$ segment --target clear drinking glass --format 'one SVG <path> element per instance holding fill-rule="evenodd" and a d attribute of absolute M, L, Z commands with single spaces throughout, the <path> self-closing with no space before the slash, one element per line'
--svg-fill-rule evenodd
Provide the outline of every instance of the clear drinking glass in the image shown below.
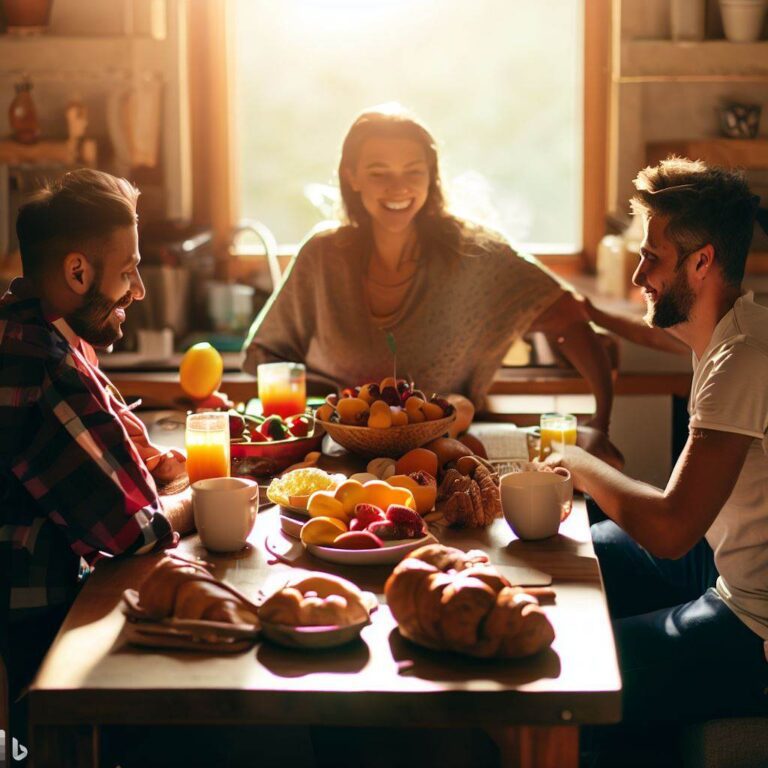
<path fill-rule="evenodd" d="M 546 458 L 553 450 L 557 450 L 557 445 L 575 445 L 577 437 L 577 418 L 571 414 L 548 413 L 542 415 L 540 419 L 540 460 Z"/>
<path fill-rule="evenodd" d="M 185 439 L 187 454 L 187 470 L 191 484 L 201 479 L 230 477 L 230 447 L 229 418 L 227 413 L 213 412 L 205 412 L 187 415 Z"/>
<path fill-rule="evenodd" d="M 304 364 L 287 362 L 265 363 L 257 366 L 258 390 L 258 395 L 262 405 L 263 414 L 267 416 L 275 414 L 284 418 L 305 412 L 306 406 L 306 370 Z"/>

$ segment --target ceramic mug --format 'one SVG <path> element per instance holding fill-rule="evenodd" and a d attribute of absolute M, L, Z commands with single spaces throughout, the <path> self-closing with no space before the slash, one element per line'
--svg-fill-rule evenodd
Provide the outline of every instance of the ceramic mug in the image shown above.
<path fill-rule="evenodd" d="M 217 552 L 235 552 L 244 547 L 255 522 L 259 501 L 258 485 L 255 481 L 240 477 L 220 477 L 200 480 L 192 484 L 192 498 L 194 522 L 203 545 L 209 550 Z"/>
<path fill-rule="evenodd" d="M 561 466 L 551 471 L 541 471 L 528 468 L 524 470 L 503 475 L 500 480 L 500 491 L 503 514 L 514 533 L 522 540 L 534 540 L 546 538 L 555 535 L 558 531 L 561 520 L 570 512 L 573 494 L 573 487 L 570 472 Z"/>

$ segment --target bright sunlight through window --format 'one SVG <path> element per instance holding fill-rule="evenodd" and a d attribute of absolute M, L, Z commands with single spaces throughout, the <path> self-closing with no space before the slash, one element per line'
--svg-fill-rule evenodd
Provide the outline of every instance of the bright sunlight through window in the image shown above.
<path fill-rule="evenodd" d="M 582 105 L 582 2 L 572 0 L 236 0 L 237 81 L 236 92 L 241 215 L 262 220 L 283 243 L 298 243 L 317 222 L 334 217 L 337 194 L 336 170 L 342 141 L 355 116 L 366 107 L 398 100 L 425 121 L 439 142 L 442 177 L 452 211 L 502 230 L 515 245 L 534 251 L 576 251 L 581 246 Z"/>

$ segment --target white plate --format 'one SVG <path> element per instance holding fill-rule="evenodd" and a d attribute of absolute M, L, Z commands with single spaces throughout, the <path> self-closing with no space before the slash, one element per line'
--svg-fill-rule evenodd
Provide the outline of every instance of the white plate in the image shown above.
<path fill-rule="evenodd" d="M 433 535 L 429 534 L 419 539 L 385 542 L 383 547 L 375 549 L 357 550 L 348 550 L 318 545 L 307 545 L 307 550 L 314 556 L 325 561 L 345 565 L 379 565 L 396 564 L 409 553 L 423 545 L 438 542 Z"/>
<path fill-rule="evenodd" d="M 298 507 L 289 505 L 279 504 L 278 506 L 281 510 L 285 510 L 302 516 L 306 518 L 310 516 L 306 508 Z"/>
<path fill-rule="evenodd" d="M 280 524 L 282 531 L 292 538 L 299 539 L 301 530 L 306 521 L 300 520 L 296 520 L 295 518 L 284 515 L 280 515 Z"/>

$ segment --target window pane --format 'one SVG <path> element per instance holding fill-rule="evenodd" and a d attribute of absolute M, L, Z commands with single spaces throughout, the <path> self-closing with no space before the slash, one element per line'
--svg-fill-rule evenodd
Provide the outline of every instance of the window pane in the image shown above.
<path fill-rule="evenodd" d="M 307 197 L 328 196 L 322 185 L 333 185 L 342 140 L 357 113 L 368 107 L 388 101 L 398 101 L 422 118 L 439 141 L 441 169 L 449 201 L 456 212 L 502 229 L 514 242 L 538 248 L 579 249 L 581 240 L 582 105 L 582 3 L 577 0 L 276 0 L 237 0 L 237 129 L 239 133 L 241 215 L 263 220 L 282 242 L 298 242 L 314 224 L 326 217 Z"/>

